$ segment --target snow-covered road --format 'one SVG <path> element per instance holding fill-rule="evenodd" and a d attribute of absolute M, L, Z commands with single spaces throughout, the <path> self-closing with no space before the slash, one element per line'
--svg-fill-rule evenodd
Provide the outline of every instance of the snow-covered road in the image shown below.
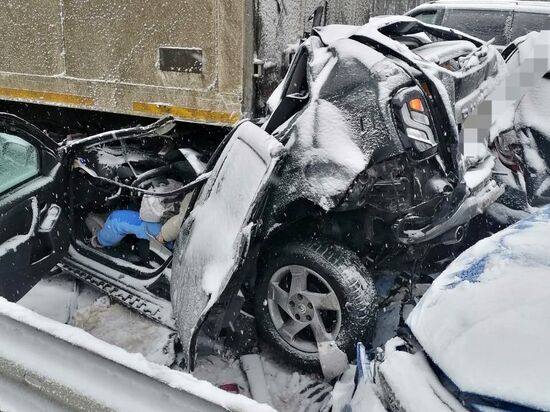
<path fill-rule="evenodd" d="M 111 302 L 108 297 L 65 274 L 58 274 L 43 279 L 27 294 L 18 303 L 50 319 L 77 327 L 106 342 L 122 348 L 131 353 L 140 353 L 149 361 L 179 370 L 177 353 L 175 349 L 175 335 L 174 331 L 141 316 L 116 303 Z M 315 411 L 319 409 L 333 388 L 314 375 L 305 375 L 289 369 L 288 365 L 281 365 L 275 360 L 276 356 L 271 354 L 268 348 L 262 348 L 261 357 L 272 406 L 279 411 Z M 241 394 L 251 397 L 251 393 L 247 378 L 238 359 L 230 358 L 213 353 L 199 358 L 193 376 L 208 381 L 216 386 L 236 384 Z"/>

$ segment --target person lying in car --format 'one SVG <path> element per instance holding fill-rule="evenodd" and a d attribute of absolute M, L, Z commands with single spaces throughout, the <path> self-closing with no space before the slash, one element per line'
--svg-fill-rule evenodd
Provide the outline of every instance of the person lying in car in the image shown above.
<path fill-rule="evenodd" d="M 86 223 L 92 234 L 91 245 L 96 248 L 105 248 L 118 246 L 127 235 L 132 235 L 139 239 L 148 240 L 150 235 L 154 237 L 160 242 L 168 245 L 176 239 L 184 219 L 193 193 L 188 193 L 180 200 L 173 197 L 157 197 L 150 195 L 143 196 L 140 211 L 130 210 L 116 210 L 111 212 L 105 221 L 100 215 L 91 214 L 86 218 Z M 180 188 L 182 184 L 171 179 L 167 179 L 155 185 L 155 190 L 162 192 L 168 192 Z"/>

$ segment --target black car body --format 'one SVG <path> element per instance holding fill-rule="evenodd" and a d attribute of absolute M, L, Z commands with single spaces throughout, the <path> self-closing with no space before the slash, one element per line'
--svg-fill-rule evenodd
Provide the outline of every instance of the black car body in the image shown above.
<path fill-rule="evenodd" d="M 108 132 L 55 145 L 46 135 L 20 119 L 7 114 L 1 115 L 1 133 L 5 133 L 9 159 L 21 150 L 17 168 L 35 171 L 0 193 L 1 250 L 0 267 L 3 295 L 16 300 L 55 264 L 150 317 L 178 330 L 188 368 L 192 368 L 200 331 L 216 337 L 232 320 L 229 312 L 239 312 L 235 303 L 244 300 L 253 306 L 260 332 L 288 358 L 306 368 L 322 367 L 327 377 L 338 374 L 356 340 L 370 337 L 376 312 L 375 272 L 379 264 L 411 261 L 418 248 L 460 241 L 468 222 L 503 192 L 487 174 L 470 186 L 461 152 L 461 123 L 489 91 L 500 71 L 502 60 L 496 49 L 476 39 L 406 17 L 378 19 L 363 27 L 331 26 L 316 29 L 301 46 L 286 77 L 272 101 L 274 110 L 261 129 L 248 121 L 239 123 L 218 147 L 201 175 L 181 150 L 186 138 L 172 133 L 173 120 L 164 118 L 152 125 Z M 83 223 L 87 213 L 135 207 L 147 190 L 146 182 L 154 176 L 172 177 L 187 184 L 178 193 L 195 193 L 173 255 L 151 241 L 152 256 L 145 265 L 136 254 L 132 239 L 115 250 L 95 250 L 84 241 L 87 235 Z M 19 146 L 9 148 L 11 135 Z"/>
<path fill-rule="evenodd" d="M 341 216 L 346 216 L 359 235 L 355 249 L 360 251 L 366 242 L 416 244 L 436 239 L 459 225 L 461 219 L 451 219 L 468 197 L 488 186 L 468 188 L 464 180 L 466 171 L 461 152 L 461 125 L 466 117 L 491 90 L 503 63 L 494 48 L 484 48 L 481 42 L 442 29 L 426 26 L 412 19 L 400 17 L 374 20 L 364 27 L 330 26 L 319 28 L 301 47 L 279 91 L 280 99 L 264 129 L 292 148 L 282 168 L 280 184 L 276 185 L 269 206 L 269 219 L 280 226 L 292 219 L 298 220 L 300 212 L 306 216 L 323 215 L 323 228 L 315 227 L 315 232 L 331 230 L 326 221 L 327 216 L 334 218 L 336 227 Z M 463 56 L 474 55 L 477 48 L 483 49 L 478 65 L 458 67 L 457 63 Z M 377 220 L 387 226 L 386 237 L 371 231 Z M 430 42 L 420 36 L 423 32 L 439 38 L 439 42 Z M 410 107 L 420 103 L 422 112 Z M 351 217 L 356 210 L 362 210 L 362 215 Z M 351 242 L 349 230 L 343 234 Z"/>

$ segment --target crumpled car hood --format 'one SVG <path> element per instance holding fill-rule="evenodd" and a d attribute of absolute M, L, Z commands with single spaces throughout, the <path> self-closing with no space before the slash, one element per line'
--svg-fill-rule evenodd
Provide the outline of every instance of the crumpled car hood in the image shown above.
<path fill-rule="evenodd" d="M 548 372 L 550 368 L 550 355 L 547 348 L 550 337 L 550 252 L 547 239 L 550 232 L 550 206 L 536 214 L 478 243 L 459 256 L 436 280 L 407 319 L 407 323 L 427 354 L 462 391 L 545 410 L 550 410 L 550 392 L 548 384 Z"/>

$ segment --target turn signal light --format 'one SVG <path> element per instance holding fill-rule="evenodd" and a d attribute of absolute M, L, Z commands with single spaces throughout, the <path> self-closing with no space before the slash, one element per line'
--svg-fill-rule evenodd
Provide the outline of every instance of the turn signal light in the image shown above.
<path fill-rule="evenodd" d="M 409 109 L 419 112 L 424 112 L 424 110 L 422 102 L 420 98 L 413 98 L 415 99 L 411 99 L 408 103 Z"/>

